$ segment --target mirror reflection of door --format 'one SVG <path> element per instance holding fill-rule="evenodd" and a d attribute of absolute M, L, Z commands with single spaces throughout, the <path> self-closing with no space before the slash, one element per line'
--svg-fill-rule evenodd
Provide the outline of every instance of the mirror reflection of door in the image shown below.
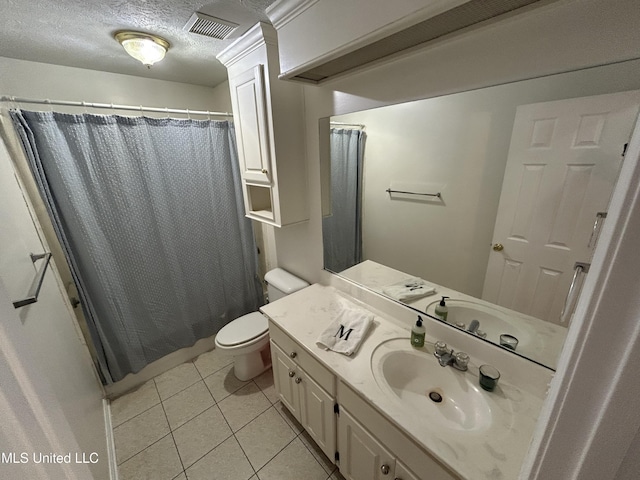
<path fill-rule="evenodd" d="M 482 298 L 496 304 L 555 323 L 560 323 L 560 317 L 573 276 L 575 262 L 590 262 L 594 244 L 590 240 L 599 212 L 606 212 L 622 161 L 624 148 L 628 141 L 638 113 L 640 92 L 635 91 L 519 106 L 516 114 L 493 239 L 494 248 L 490 254 Z"/>

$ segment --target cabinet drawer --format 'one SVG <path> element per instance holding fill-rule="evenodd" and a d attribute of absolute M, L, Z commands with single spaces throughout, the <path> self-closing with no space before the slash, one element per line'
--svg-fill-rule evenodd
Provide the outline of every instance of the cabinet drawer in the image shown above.
<path fill-rule="evenodd" d="M 396 454 L 396 458 L 400 460 L 410 471 L 422 473 L 419 478 L 425 480 L 456 480 L 460 478 L 451 473 L 408 437 L 397 427 L 382 415 L 344 383 L 338 381 L 338 403 L 347 410 L 378 439 L 384 439 L 384 445 Z"/>
<path fill-rule="evenodd" d="M 271 340 L 277 345 L 304 370 L 328 393 L 332 396 L 336 395 L 335 377 L 333 373 L 323 366 L 308 353 L 303 347 L 293 340 L 281 329 L 269 320 L 269 332 Z"/>

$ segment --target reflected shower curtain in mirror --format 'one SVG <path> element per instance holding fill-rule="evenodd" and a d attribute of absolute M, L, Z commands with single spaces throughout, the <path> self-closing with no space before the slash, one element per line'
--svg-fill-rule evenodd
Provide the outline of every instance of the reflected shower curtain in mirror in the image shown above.
<path fill-rule="evenodd" d="M 323 219 L 324 268 L 336 272 L 342 271 L 362 261 L 362 175 L 364 148 L 366 134 L 363 130 L 347 129 L 331 129 L 330 137 L 331 177 L 331 213 Z"/>
<path fill-rule="evenodd" d="M 261 285 L 257 275 L 257 252 L 250 222 L 244 215 L 233 127 L 227 122 L 92 115 L 73 115 L 50 112 L 13 111 L 12 115 L 35 177 L 72 271 L 92 338 L 97 350 L 100 369 L 106 383 L 116 381 L 169 353 L 212 335 L 234 318 L 257 309 L 263 302 Z"/>

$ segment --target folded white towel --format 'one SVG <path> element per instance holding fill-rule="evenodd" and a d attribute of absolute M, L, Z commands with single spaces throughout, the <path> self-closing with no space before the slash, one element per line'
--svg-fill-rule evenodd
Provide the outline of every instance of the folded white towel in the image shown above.
<path fill-rule="evenodd" d="M 338 316 L 327 328 L 321 335 L 316 344 L 322 348 L 344 354 L 348 356 L 352 355 L 357 351 L 373 320 L 373 314 L 361 310 L 345 309 L 340 312 Z"/>
<path fill-rule="evenodd" d="M 404 280 L 382 288 L 383 293 L 399 301 L 409 301 L 432 295 L 436 293 L 436 289 L 432 286 L 420 278 L 416 277 L 410 277 Z"/>

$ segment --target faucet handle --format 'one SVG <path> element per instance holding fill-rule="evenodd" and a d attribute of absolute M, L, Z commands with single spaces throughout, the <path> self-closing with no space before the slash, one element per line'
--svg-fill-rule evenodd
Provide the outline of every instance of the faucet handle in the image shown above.
<path fill-rule="evenodd" d="M 448 353 L 448 348 L 446 343 L 442 341 L 436 341 L 434 345 L 435 349 L 435 355 L 439 357 L 447 353 Z"/>
<path fill-rule="evenodd" d="M 457 352 L 454 356 L 455 360 L 454 363 L 454 367 L 458 369 L 458 370 L 465 371 L 468 369 L 468 363 L 470 359 L 469 355 L 463 352 Z"/>

